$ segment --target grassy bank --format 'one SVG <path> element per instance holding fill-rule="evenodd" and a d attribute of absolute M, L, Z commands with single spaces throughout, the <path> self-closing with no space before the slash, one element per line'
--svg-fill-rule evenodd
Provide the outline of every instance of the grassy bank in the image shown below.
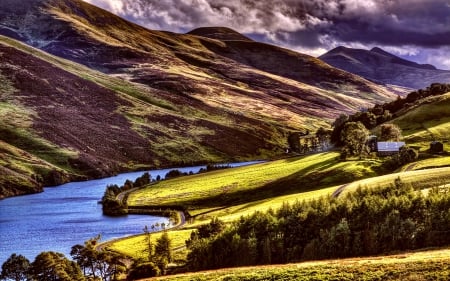
<path fill-rule="evenodd" d="M 189 222 L 188 227 L 192 228 L 205 223 L 216 217 L 226 222 L 230 222 L 243 216 L 251 214 L 256 211 L 266 211 L 270 208 L 274 209 L 278 208 L 285 202 L 293 203 L 297 201 L 308 200 L 332 194 L 341 185 L 362 178 L 372 177 L 376 175 L 381 162 L 377 160 L 367 160 L 340 162 L 338 152 L 330 152 L 286 159 L 242 167 L 228 169 L 162 181 L 131 193 L 127 200 L 129 208 L 148 208 L 153 209 L 169 207 L 183 208 L 192 218 Z M 140 257 L 145 247 L 145 243 L 138 243 L 145 238 L 141 236 L 128 239 L 122 239 L 116 243 L 112 243 L 109 247 L 114 250 L 135 257 Z M 176 236 L 175 240 L 183 241 L 189 238 L 191 230 L 171 232 Z"/>
<path fill-rule="evenodd" d="M 336 151 L 275 161 L 248 166 L 216 171 L 205 174 L 200 174 L 163 181 L 131 193 L 128 198 L 128 204 L 131 208 L 154 207 L 177 207 L 185 209 L 193 216 L 213 210 L 221 208 L 266 202 L 282 196 L 288 196 L 285 200 L 291 195 L 292 199 L 301 197 L 303 193 L 321 190 L 320 195 L 325 193 L 320 189 L 350 182 L 358 179 L 376 176 L 376 171 L 382 163 L 377 160 L 367 160 L 342 162 L 338 161 L 339 155 Z"/>
<path fill-rule="evenodd" d="M 146 280 L 175 280 L 179 281 L 190 280 L 265 280 L 364 280 L 411 280 L 449 280 L 450 274 L 450 248 L 445 249 L 431 250 L 426 251 L 405 253 L 396 255 L 362 258 L 308 262 L 293 264 L 240 268 L 226 269 L 193 273 L 155 278 Z"/>

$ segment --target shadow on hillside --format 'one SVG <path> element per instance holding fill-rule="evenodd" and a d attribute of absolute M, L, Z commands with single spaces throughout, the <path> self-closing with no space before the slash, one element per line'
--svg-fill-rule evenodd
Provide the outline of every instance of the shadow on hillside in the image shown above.
<path fill-rule="evenodd" d="M 321 172 L 337 163 L 335 159 L 331 159 L 324 162 L 309 166 L 308 167 L 288 176 L 268 183 L 258 189 L 242 190 L 237 190 L 230 192 L 226 192 L 210 197 L 194 200 L 187 199 L 179 203 L 179 207 L 186 209 L 220 208 L 225 206 L 227 207 L 269 199 L 280 196 L 317 190 L 331 185 L 322 181 L 335 172 Z M 346 182 L 336 182 L 336 185 L 338 185 Z M 290 161 L 296 161 L 294 158 Z"/>

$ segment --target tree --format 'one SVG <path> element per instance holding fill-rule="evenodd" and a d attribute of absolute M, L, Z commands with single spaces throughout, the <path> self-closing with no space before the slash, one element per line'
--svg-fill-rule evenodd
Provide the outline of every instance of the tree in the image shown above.
<path fill-rule="evenodd" d="M 418 152 L 414 149 L 410 147 L 404 146 L 400 148 L 400 149 L 398 157 L 399 157 L 399 163 L 400 165 L 404 165 L 415 161 L 418 159 Z"/>
<path fill-rule="evenodd" d="M 133 265 L 127 277 L 127 280 L 134 280 L 141 279 L 158 276 L 160 275 L 160 269 L 154 263 L 150 262 L 145 262 L 147 263 L 141 263 L 133 264 Z"/>
<path fill-rule="evenodd" d="M 41 252 L 35 259 L 31 265 L 30 270 L 33 280 L 38 281 L 84 281 L 85 279 L 83 275 L 79 266 L 73 261 L 68 260 L 63 254 L 54 252 Z"/>
<path fill-rule="evenodd" d="M 146 236 L 146 248 L 147 249 L 143 250 L 147 255 L 147 259 L 149 262 L 152 261 L 153 253 L 153 246 L 151 240 L 151 234 L 150 230 L 149 230 L 147 225 L 146 225 L 143 230 Z M 152 229 L 154 230 L 155 229 L 155 225 L 152 225 Z"/>
<path fill-rule="evenodd" d="M 347 122 L 344 126 L 341 135 L 341 141 L 349 155 L 361 155 L 365 150 L 367 141 L 369 134 L 368 130 L 364 126 L 361 122 Z"/>
<path fill-rule="evenodd" d="M 165 270 L 167 266 L 168 263 L 171 262 L 172 258 L 171 245 L 171 241 L 168 235 L 167 231 L 164 231 L 160 238 L 159 237 L 156 241 L 155 250 L 155 259 L 156 263 L 160 269 L 163 274 L 165 274 Z"/>
<path fill-rule="evenodd" d="M 99 235 L 91 239 L 85 241 L 84 245 L 76 245 L 72 247 L 71 255 L 83 272 L 85 276 L 91 279 L 96 280 L 100 279 L 105 281 L 110 280 L 115 280 L 115 276 L 126 270 L 121 260 L 122 256 L 114 252 L 104 251 L 96 249 L 97 244 L 100 239 L 100 235 Z"/>
<path fill-rule="evenodd" d="M 2 264 L 2 271 L 0 277 L 0 279 L 5 280 L 12 280 L 17 281 L 28 280 L 29 276 L 28 272 L 30 267 L 30 263 L 28 259 L 21 255 L 13 254 Z"/>
<path fill-rule="evenodd" d="M 347 115 L 343 114 L 341 114 L 334 122 L 332 125 L 333 127 L 333 131 L 332 131 L 330 139 L 332 143 L 339 146 L 342 145 L 341 138 L 341 132 L 345 124 L 349 121 L 349 117 Z"/>
<path fill-rule="evenodd" d="M 401 130 L 397 125 L 390 123 L 386 124 L 381 125 L 381 133 L 380 140 L 385 141 L 399 141 L 402 137 Z"/>
<path fill-rule="evenodd" d="M 330 138 L 332 132 L 323 128 L 324 127 L 320 127 L 316 132 L 316 137 L 319 143 L 320 148 L 324 151 L 327 150 L 328 146 L 329 146 Z"/>

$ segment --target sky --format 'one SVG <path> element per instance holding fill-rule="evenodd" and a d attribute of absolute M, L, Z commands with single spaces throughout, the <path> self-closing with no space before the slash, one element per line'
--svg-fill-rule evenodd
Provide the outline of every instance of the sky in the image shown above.
<path fill-rule="evenodd" d="M 82 0 L 105 9 L 131 21 L 152 29 L 184 33 L 198 27 L 211 26 L 223 26 L 231 28 L 255 40 L 281 46 L 314 56 L 318 56 L 338 46 L 344 46 L 354 48 L 370 49 L 376 46 L 401 57 L 421 63 L 432 64 L 441 69 L 450 69 L 450 0 L 254 0 Z"/>

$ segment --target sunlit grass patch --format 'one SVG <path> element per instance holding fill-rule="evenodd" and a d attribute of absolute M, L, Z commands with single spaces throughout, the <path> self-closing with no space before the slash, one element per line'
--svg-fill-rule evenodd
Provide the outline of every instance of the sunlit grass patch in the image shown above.
<path fill-rule="evenodd" d="M 175 280 L 179 281 L 190 280 L 301 280 L 316 280 L 362 280 L 371 281 L 386 280 L 390 281 L 417 280 L 448 280 L 450 273 L 450 248 L 417 252 L 412 252 L 395 255 L 373 257 L 318 261 L 290 264 L 221 269 L 212 271 L 207 271 L 154 278 L 150 280 Z"/>
<path fill-rule="evenodd" d="M 359 187 L 366 187 L 370 188 L 381 187 L 386 187 L 393 186 L 396 179 L 400 179 L 403 184 L 409 184 L 417 188 L 423 189 L 440 186 L 446 184 L 450 182 L 450 168 L 446 167 L 447 168 L 440 168 L 421 170 L 400 172 L 377 177 L 370 178 L 356 181 L 348 185 L 344 190 L 344 192 L 350 192 L 355 190 Z"/>
<path fill-rule="evenodd" d="M 144 234 L 141 235 L 135 236 L 118 240 L 108 244 L 108 249 L 110 249 L 132 257 L 135 259 L 145 259 L 149 254 L 145 252 L 148 246 L 148 237 Z M 188 229 L 184 230 L 172 230 L 168 232 L 169 238 L 171 240 L 171 244 L 172 250 L 176 258 L 184 257 L 186 253 L 179 253 L 179 249 L 183 248 L 185 245 L 185 241 L 190 238 L 191 231 L 193 230 Z M 162 234 L 162 232 L 158 232 L 150 235 L 151 243 L 155 244 L 157 240 Z"/>

